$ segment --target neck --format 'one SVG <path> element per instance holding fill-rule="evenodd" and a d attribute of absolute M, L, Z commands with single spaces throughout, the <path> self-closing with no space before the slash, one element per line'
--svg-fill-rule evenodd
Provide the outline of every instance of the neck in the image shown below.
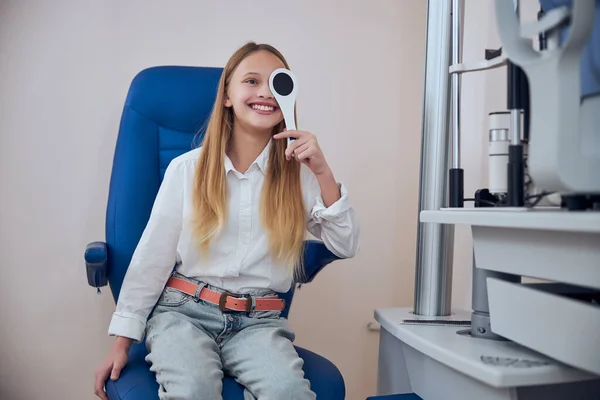
<path fill-rule="evenodd" d="M 260 154 L 268 143 L 271 138 L 271 131 L 255 131 L 247 129 L 236 121 L 234 124 L 233 134 L 228 147 L 227 154 L 236 170 L 244 174 Z"/>

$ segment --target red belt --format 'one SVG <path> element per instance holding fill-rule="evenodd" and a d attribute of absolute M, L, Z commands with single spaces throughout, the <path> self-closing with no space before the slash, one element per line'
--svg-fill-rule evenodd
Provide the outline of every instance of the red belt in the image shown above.
<path fill-rule="evenodd" d="M 231 310 L 233 311 L 252 312 L 252 299 L 228 292 L 219 292 L 203 287 L 200 292 L 198 298 L 213 304 L 218 305 L 221 311 Z M 254 309 L 257 311 L 282 311 L 285 307 L 285 300 L 280 299 L 276 296 L 269 296 L 267 297 L 256 297 Z M 187 294 L 192 296 L 196 296 L 199 285 L 176 277 L 171 277 L 168 281 L 166 286 Z"/>

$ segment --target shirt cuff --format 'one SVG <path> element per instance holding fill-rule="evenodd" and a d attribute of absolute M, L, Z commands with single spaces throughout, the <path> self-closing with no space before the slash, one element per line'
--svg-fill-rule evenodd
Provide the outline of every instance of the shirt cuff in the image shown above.
<path fill-rule="evenodd" d="M 115 312 L 110 323 L 108 333 L 112 336 L 120 336 L 130 338 L 139 343 L 141 342 L 144 336 L 146 324 L 146 320 L 135 314 L 124 312 Z"/>
<path fill-rule="evenodd" d="M 341 197 L 334 203 L 328 207 L 325 206 L 322 196 L 318 196 L 315 200 L 315 204 L 312 210 L 312 216 L 316 223 L 320 223 L 324 220 L 329 221 L 335 221 L 344 215 L 350 208 L 350 203 L 348 199 L 348 193 L 346 188 L 342 183 L 338 182 L 338 186 L 340 190 Z"/>

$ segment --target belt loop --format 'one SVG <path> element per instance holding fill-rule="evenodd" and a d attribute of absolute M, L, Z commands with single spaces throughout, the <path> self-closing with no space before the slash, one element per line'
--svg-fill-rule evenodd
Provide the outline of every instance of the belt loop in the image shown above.
<path fill-rule="evenodd" d="M 208 285 L 204 282 L 197 282 L 198 287 L 197 288 L 194 297 L 195 295 L 196 300 L 198 300 L 200 299 L 200 295 L 201 291 Z"/>
<path fill-rule="evenodd" d="M 256 305 L 256 295 L 250 295 L 248 300 L 251 301 L 251 309 L 249 314 L 248 315 L 249 317 L 253 317 L 255 315 Z"/>

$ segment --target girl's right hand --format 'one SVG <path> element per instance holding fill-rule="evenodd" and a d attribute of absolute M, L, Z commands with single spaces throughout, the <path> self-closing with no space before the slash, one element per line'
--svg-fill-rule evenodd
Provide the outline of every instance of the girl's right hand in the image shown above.
<path fill-rule="evenodd" d="M 129 349 L 133 340 L 125 337 L 117 337 L 106 359 L 95 372 L 95 395 L 103 400 L 109 400 L 104 389 L 106 381 L 109 378 L 114 381 L 119 377 L 121 371 L 125 366 L 127 362 Z"/>

